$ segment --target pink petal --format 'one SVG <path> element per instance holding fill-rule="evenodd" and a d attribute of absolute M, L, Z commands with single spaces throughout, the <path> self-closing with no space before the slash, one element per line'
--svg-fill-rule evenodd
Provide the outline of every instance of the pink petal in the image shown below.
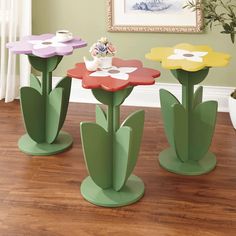
<path fill-rule="evenodd" d="M 63 47 L 56 47 L 56 51 L 57 55 L 62 55 L 60 56 L 69 55 L 73 53 L 73 47 L 71 46 L 65 46 Z"/>
<path fill-rule="evenodd" d="M 33 50 L 33 54 L 40 57 L 45 58 L 51 57 L 57 55 L 56 50 L 56 48 L 52 47 L 46 47 L 48 48 L 34 49 Z"/>
<path fill-rule="evenodd" d="M 52 39 L 56 36 L 53 34 L 44 34 L 42 35 L 33 35 L 24 37 L 21 41 L 10 43 L 6 46 L 13 52 L 17 54 L 33 54 L 37 56 L 45 58 L 57 55 L 63 56 L 65 55 L 69 55 L 73 53 L 73 49 L 84 47 L 88 44 L 87 43 L 79 38 L 80 37 L 76 37 L 72 40 L 64 44 L 68 45 L 62 48 L 49 46 L 50 47 L 43 48 L 33 49 L 33 45 L 28 41 L 40 40 L 43 41 Z"/>
<path fill-rule="evenodd" d="M 9 43 L 5 46 L 10 49 L 10 51 L 16 54 L 31 54 L 32 52 L 33 45 L 25 42 L 11 42 L 13 43 Z"/>
<path fill-rule="evenodd" d="M 41 35 L 33 35 L 27 36 L 22 39 L 22 41 L 37 40 L 42 40 L 42 41 L 53 38 L 54 36 L 54 34 L 43 34 Z"/>
<path fill-rule="evenodd" d="M 71 46 L 75 49 L 76 48 L 84 47 L 87 46 L 87 43 L 78 37 L 76 37 L 71 40 L 67 42 L 65 42 L 66 45 Z"/>

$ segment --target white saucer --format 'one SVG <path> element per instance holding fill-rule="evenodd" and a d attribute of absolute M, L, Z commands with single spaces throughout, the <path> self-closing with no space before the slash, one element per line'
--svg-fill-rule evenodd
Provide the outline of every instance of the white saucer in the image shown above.
<path fill-rule="evenodd" d="M 73 40 L 73 36 L 69 38 L 62 40 L 57 39 L 56 35 L 55 38 L 57 41 L 57 42 L 64 43 L 62 42 L 67 42 Z"/>

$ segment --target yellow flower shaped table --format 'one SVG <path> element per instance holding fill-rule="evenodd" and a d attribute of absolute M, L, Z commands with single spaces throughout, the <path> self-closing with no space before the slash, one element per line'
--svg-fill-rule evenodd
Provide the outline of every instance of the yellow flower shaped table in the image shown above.
<path fill-rule="evenodd" d="M 212 171 L 216 165 L 216 158 L 214 154 L 209 151 L 215 127 L 217 110 L 217 101 L 210 101 L 202 102 L 203 88 L 201 85 L 194 93 L 194 85 L 198 84 L 206 78 L 211 67 L 222 67 L 228 64 L 230 56 L 227 54 L 215 52 L 208 46 L 195 46 L 188 44 L 179 44 L 174 47 L 154 48 L 145 56 L 149 60 L 160 61 L 163 67 L 170 70 L 175 77 L 182 85 L 182 105 L 173 94 L 163 89 L 160 90 L 161 109 L 164 121 L 165 130 L 170 147 L 159 154 L 159 161 L 161 166 L 171 172 L 186 175 L 199 175 Z"/>

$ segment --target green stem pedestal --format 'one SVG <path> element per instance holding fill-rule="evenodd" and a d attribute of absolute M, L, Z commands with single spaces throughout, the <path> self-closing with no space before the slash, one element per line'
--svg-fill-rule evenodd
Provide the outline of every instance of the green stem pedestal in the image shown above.
<path fill-rule="evenodd" d="M 160 90 L 161 108 L 164 120 L 165 130 L 170 147 L 162 152 L 160 153 L 159 160 L 161 166 L 171 172 L 184 175 L 200 175 L 211 171 L 215 167 L 216 163 L 215 155 L 210 152 L 209 151 L 215 127 L 217 110 L 217 102 L 213 101 L 202 102 L 203 88 L 200 86 L 194 93 L 194 85 L 199 83 L 204 80 L 210 70 L 208 68 L 195 72 L 189 72 L 181 70 L 173 70 L 172 72 L 182 85 L 182 105 L 174 95 L 165 90 Z"/>
<path fill-rule="evenodd" d="M 62 152 L 71 146 L 73 142 L 72 136 L 65 132 L 60 132 L 65 120 L 68 108 L 71 85 L 71 79 L 68 77 L 63 78 L 52 91 L 52 71 L 54 71 L 62 59 L 62 56 L 56 56 L 49 58 L 41 58 L 30 55 L 29 60 L 31 64 L 34 68 L 42 73 L 42 82 L 35 76 L 31 74 L 30 83 L 30 87 L 22 87 L 20 91 L 21 106 L 25 127 L 27 133 L 21 137 L 18 143 L 19 149 L 24 152 L 31 155 L 50 155 Z"/>
<path fill-rule="evenodd" d="M 144 110 L 138 111 L 132 114 L 120 125 L 120 106 L 131 92 L 133 88 L 131 87 L 115 92 L 110 92 L 100 89 L 96 89 L 92 90 L 95 97 L 102 103 L 108 106 L 107 112 L 103 111 L 98 105 L 96 109 L 96 123 L 81 122 L 81 136 L 85 162 L 90 176 L 83 181 L 81 187 L 81 192 L 84 198 L 90 202 L 96 205 L 108 207 L 117 207 L 127 205 L 137 201 L 144 195 L 144 185 L 142 180 L 136 176 L 132 175 L 133 170 L 136 164 L 140 147 L 144 123 Z"/>

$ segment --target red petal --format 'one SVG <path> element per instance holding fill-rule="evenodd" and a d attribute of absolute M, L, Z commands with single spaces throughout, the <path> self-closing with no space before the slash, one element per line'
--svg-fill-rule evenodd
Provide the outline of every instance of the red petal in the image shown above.
<path fill-rule="evenodd" d="M 113 58 L 112 63 L 114 66 L 119 67 L 136 67 L 141 68 L 143 65 L 141 61 L 137 60 L 123 60 L 119 58 Z"/>
<path fill-rule="evenodd" d="M 117 58 L 113 58 L 113 65 L 119 67 L 137 67 L 138 69 L 132 73 L 129 74 L 129 79 L 127 80 L 122 80 L 116 79 L 109 77 L 96 77 L 88 76 L 93 72 L 87 71 L 87 70 L 84 63 L 78 63 L 74 69 L 68 70 L 67 75 L 74 78 L 83 79 L 83 87 L 89 89 L 101 88 L 108 91 L 114 92 L 125 88 L 131 85 L 135 86 L 136 85 L 150 85 L 155 83 L 155 78 L 159 77 L 161 73 L 157 70 L 142 67 L 142 62 L 138 60 L 124 60 Z"/>
<path fill-rule="evenodd" d="M 78 63 L 74 69 L 71 69 L 67 71 L 67 75 L 73 78 L 82 79 L 85 73 L 86 75 L 87 71 L 87 70 L 84 63 Z"/>
<path fill-rule="evenodd" d="M 114 92 L 115 91 L 120 90 L 126 87 L 129 83 L 129 80 L 125 81 L 111 78 L 112 77 L 92 77 L 88 75 L 85 75 L 83 78 L 83 87 L 88 88 L 94 89 L 95 88 L 102 88 L 105 90 Z"/>

